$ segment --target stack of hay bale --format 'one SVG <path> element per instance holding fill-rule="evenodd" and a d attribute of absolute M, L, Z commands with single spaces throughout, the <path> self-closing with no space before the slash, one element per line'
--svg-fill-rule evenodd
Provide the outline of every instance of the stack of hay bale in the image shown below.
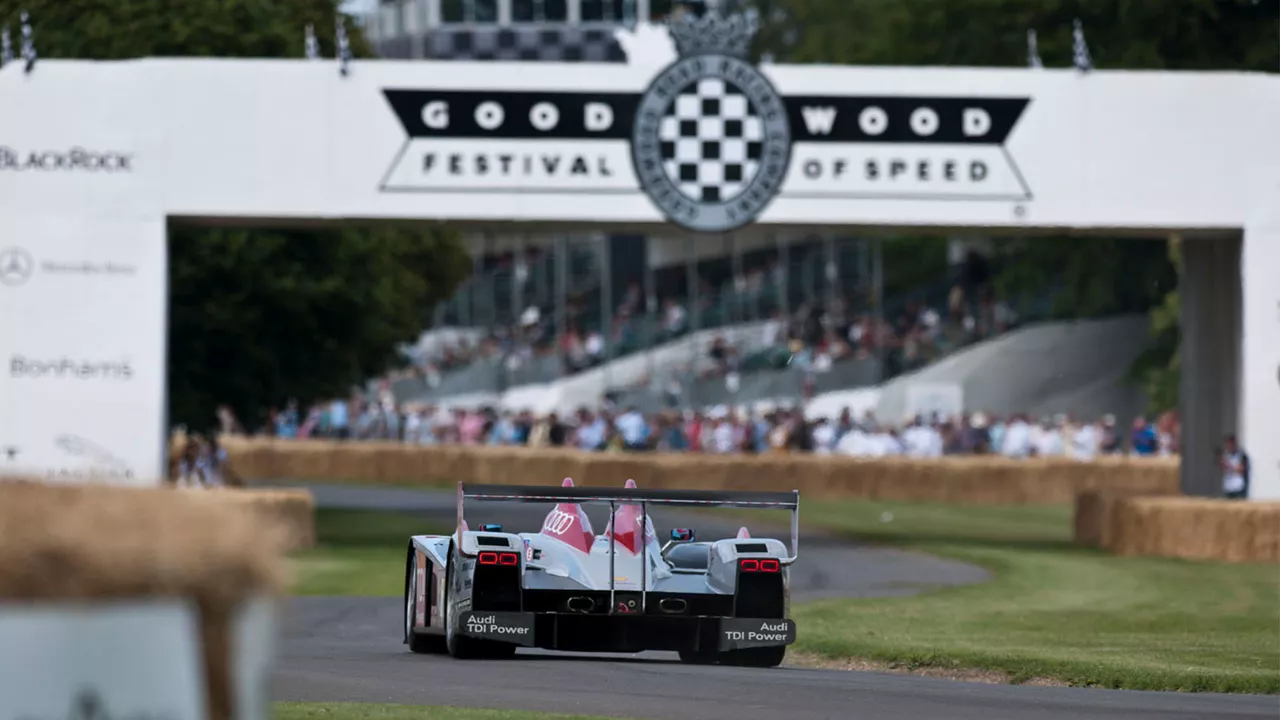
<path fill-rule="evenodd" d="M 54 485 L 5 477 L 0 480 L 0 637 L 25 637 L 28 648 L 0 648 L 0 669 L 10 669 L 8 680 L 0 676 L 0 695 L 38 697 L 31 683 L 46 690 L 75 680 L 74 675 L 124 678 L 95 689 L 103 702 L 126 685 L 164 695 L 149 685 L 145 674 L 190 665 L 197 716 L 215 720 L 266 717 L 265 683 L 276 631 L 275 610 L 288 585 L 287 552 L 314 543 L 313 500 L 307 492 L 181 491 L 171 489 Z M 113 647 L 107 631 L 112 618 L 141 614 L 157 638 L 134 637 L 122 647 Z M 192 653 L 180 651 L 182 638 L 159 638 L 175 616 L 186 630 Z M 174 708 L 111 708 L 107 710 L 174 712 Z M 86 699 L 67 698 L 61 712 Z M 29 683 L 23 688 L 5 687 L 18 682 Z"/>
<path fill-rule="evenodd" d="M 1089 491 L 1078 495 L 1075 507 L 1075 539 L 1079 545 L 1098 548 L 1121 555 L 1171 557 L 1232 562 L 1280 563 L 1280 502 L 1256 501 L 1247 502 L 1118 491 Z"/>

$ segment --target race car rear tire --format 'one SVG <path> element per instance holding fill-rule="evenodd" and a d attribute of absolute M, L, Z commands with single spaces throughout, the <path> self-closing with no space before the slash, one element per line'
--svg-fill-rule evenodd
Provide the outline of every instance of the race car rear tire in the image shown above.
<path fill-rule="evenodd" d="M 415 568 L 411 566 L 409 570 L 409 577 L 406 607 L 405 628 L 406 640 L 411 652 L 419 654 L 437 654 L 444 651 L 444 638 L 439 635 L 430 635 L 413 632 L 412 621 L 416 614 L 417 590 L 417 573 Z"/>
<path fill-rule="evenodd" d="M 483 657 L 487 659 L 509 659 L 515 657 L 517 646 L 509 643 L 493 642 L 487 642 L 481 641 L 483 646 L 481 651 L 483 652 Z"/>
<path fill-rule="evenodd" d="M 481 640 L 465 636 L 457 631 L 455 620 L 456 612 L 452 594 L 454 566 L 451 564 L 447 572 L 446 586 L 448 595 L 446 604 L 445 633 L 445 647 L 450 656 L 456 659 L 501 659 L 513 657 L 517 647 L 509 643 L 503 643 Z"/>
<path fill-rule="evenodd" d="M 779 666 L 785 657 L 786 646 L 777 646 L 775 647 L 762 647 L 728 651 L 720 653 L 720 664 L 744 667 L 770 668 Z"/>
<path fill-rule="evenodd" d="M 714 651 L 680 650 L 679 655 L 680 661 L 687 664 L 706 665 L 715 664 L 718 660 L 718 653 Z"/>
<path fill-rule="evenodd" d="M 784 618 L 786 611 L 785 579 L 779 575 L 758 574 L 750 592 L 743 596 L 743 586 L 739 586 L 734 608 L 734 617 L 765 618 Z M 780 665 L 785 657 L 787 645 L 748 648 L 720 652 L 719 664 L 743 667 L 771 668 Z"/>

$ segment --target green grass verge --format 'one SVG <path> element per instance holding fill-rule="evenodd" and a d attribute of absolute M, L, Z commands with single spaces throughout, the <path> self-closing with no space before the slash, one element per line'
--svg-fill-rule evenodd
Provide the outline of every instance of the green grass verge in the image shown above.
<path fill-rule="evenodd" d="M 450 531 L 411 513 L 352 510 L 319 509 L 316 513 L 317 547 L 297 554 L 294 560 L 297 577 L 294 593 L 300 595 L 400 596 L 404 590 L 405 549 L 410 535 L 433 534 Z"/>
<path fill-rule="evenodd" d="M 499 710 L 434 706 L 421 706 L 386 704 L 278 702 L 274 704 L 273 713 L 275 720 L 606 720 L 597 716 L 555 714 L 515 710 Z"/>
<path fill-rule="evenodd" d="M 1078 685 L 1135 689 L 1280 693 L 1280 574 L 1274 566 L 1237 565 L 1152 558 L 1122 558 L 1072 546 L 1070 508 L 971 506 L 868 502 L 808 504 L 805 520 L 857 537 L 974 563 L 993 572 L 993 580 L 977 585 L 945 589 L 907 598 L 829 601 L 797 607 L 794 614 L 802 630 L 796 648 L 834 658 L 860 657 L 913 667 L 977 668 L 1010 673 L 1015 681 L 1041 676 Z"/>
<path fill-rule="evenodd" d="M 970 562 L 991 570 L 994 579 L 978 585 L 937 590 L 913 597 L 824 601 L 792 608 L 801 629 L 795 649 L 834 659 L 861 658 L 909 668 L 978 669 L 1008 673 L 1015 681 L 1042 677 L 1074 684 L 1136 689 L 1280 693 L 1280 574 L 1274 566 L 1236 565 L 1151 558 L 1121 558 L 1072 546 L 1069 507 L 962 506 L 873 502 L 826 502 L 805 505 L 803 521 L 866 540 Z M 408 513 L 322 510 L 317 513 L 318 548 L 298 555 L 299 594 L 399 596 L 403 591 L 403 548 L 410 534 L 448 532 Z"/>

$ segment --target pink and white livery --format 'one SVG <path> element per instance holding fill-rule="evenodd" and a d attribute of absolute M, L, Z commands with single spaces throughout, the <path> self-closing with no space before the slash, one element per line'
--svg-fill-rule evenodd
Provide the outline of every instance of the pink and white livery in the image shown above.
<path fill-rule="evenodd" d="M 798 554 L 798 492 L 641 491 L 631 479 L 621 489 L 579 488 L 567 477 L 560 487 L 458 484 L 457 528 L 453 534 L 412 536 L 408 545 L 405 590 L 404 640 L 413 652 L 447 652 L 455 657 L 504 657 L 523 647 L 582 652 L 676 651 L 685 662 L 773 667 L 780 664 L 797 631 L 789 617 L 789 568 Z M 673 528 L 667 541 L 660 544 L 648 511 L 652 506 L 735 507 L 791 510 L 791 547 L 774 538 L 752 538 L 744 526 L 732 540 L 696 541 L 692 529 Z M 554 504 L 536 533 L 508 533 L 492 523 L 472 531 L 462 514 L 464 499 Z M 607 523 L 597 536 L 584 505 L 606 506 Z"/>

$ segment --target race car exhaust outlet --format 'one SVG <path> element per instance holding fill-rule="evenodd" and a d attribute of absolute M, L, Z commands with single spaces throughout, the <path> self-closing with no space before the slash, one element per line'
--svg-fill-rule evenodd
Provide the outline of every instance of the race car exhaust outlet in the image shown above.
<path fill-rule="evenodd" d="M 570 597 L 566 604 L 568 609 L 575 612 L 588 613 L 594 609 L 595 602 L 593 598 L 582 596 Z"/>
<path fill-rule="evenodd" d="M 685 612 L 688 606 L 687 601 L 679 598 L 664 598 L 659 603 L 659 608 L 664 612 L 672 614 L 677 614 Z"/>

